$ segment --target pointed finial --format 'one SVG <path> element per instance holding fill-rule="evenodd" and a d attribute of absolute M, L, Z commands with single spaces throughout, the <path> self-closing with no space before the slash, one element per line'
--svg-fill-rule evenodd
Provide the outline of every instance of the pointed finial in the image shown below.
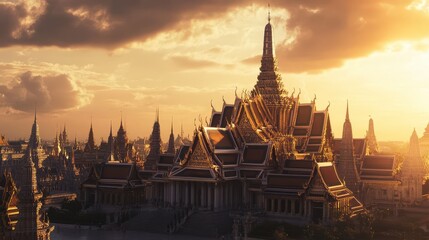
<path fill-rule="evenodd" d="M 268 22 L 270 23 L 271 18 L 270 13 L 270 5 L 268 2 Z"/>
<path fill-rule="evenodd" d="M 224 96 L 222 96 L 223 103 L 225 106 L 226 102 Z"/>
<path fill-rule="evenodd" d="M 328 110 L 331 104 L 329 100 L 328 103 L 328 104 L 325 110 L 325 111 L 329 111 Z"/>
<path fill-rule="evenodd" d="M 34 122 L 37 122 L 37 104 L 35 104 L 34 115 Z"/>
<path fill-rule="evenodd" d="M 122 122 L 123 118 L 123 113 L 121 109 L 120 113 L 121 117 L 120 122 L 120 127 L 122 127 L 123 126 Z"/>
<path fill-rule="evenodd" d="M 159 107 L 157 107 L 156 112 L 156 122 L 160 123 L 159 122 Z"/>
<path fill-rule="evenodd" d="M 213 100 L 211 99 L 210 105 L 211 103 L 212 112 L 215 112 L 216 111 L 213 105 Z"/>
<path fill-rule="evenodd" d="M 235 90 L 235 97 L 238 98 L 237 92 L 238 88 L 236 85 Z"/>
<path fill-rule="evenodd" d="M 346 115 L 346 121 L 349 121 L 349 104 L 347 99 Z"/>
<path fill-rule="evenodd" d="M 173 117 L 172 115 L 171 124 L 171 134 L 173 134 Z"/>
<path fill-rule="evenodd" d="M 183 123 L 181 123 L 181 138 L 183 139 L 184 134 L 183 127 Z"/>
<path fill-rule="evenodd" d="M 203 123 L 201 114 L 199 114 L 199 118 L 200 126 L 201 128 Z"/>
<path fill-rule="evenodd" d="M 110 121 L 110 136 L 114 135 L 112 133 L 112 121 Z"/>

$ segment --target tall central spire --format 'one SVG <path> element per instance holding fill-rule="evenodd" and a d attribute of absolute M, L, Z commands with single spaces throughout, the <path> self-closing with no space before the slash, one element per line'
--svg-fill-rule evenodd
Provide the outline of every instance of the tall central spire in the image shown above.
<path fill-rule="evenodd" d="M 276 106 L 282 105 L 287 92 L 284 90 L 282 80 L 280 75 L 277 71 L 277 64 L 276 60 L 274 56 L 273 45 L 272 29 L 270 12 L 268 12 L 268 22 L 265 26 L 264 33 L 263 47 L 263 51 L 262 55 L 261 62 L 260 72 L 258 76 L 258 80 L 252 92 L 252 96 L 259 94 L 263 97 L 267 106 L 273 108 Z"/>

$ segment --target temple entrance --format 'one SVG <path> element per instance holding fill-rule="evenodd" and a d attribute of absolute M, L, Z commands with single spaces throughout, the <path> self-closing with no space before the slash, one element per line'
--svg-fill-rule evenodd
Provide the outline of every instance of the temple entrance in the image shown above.
<path fill-rule="evenodd" d="M 315 223 L 320 223 L 323 219 L 323 202 L 313 202 L 312 205 L 312 221 Z"/>

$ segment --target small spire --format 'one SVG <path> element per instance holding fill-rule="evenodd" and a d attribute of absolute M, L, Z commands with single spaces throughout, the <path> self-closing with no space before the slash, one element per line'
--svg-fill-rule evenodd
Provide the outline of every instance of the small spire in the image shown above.
<path fill-rule="evenodd" d="M 270 5 L 268 2 L 268 22 L 270 23 L 271 18 L 270 13 Z"/>
<path fill-rule="evenodd" d="M 120 127 L 121 129 L 123 126 L 122 122 L 123 118 L 122 111 L 120 112 L 121 114 Z"/>
<path fill-rule="evenodd" d="M 157 107 L 156 112 L 156 122 L 159 122 L 159 107 Z"/>
<path fill-rule="evenodd" d="M 347 99 L 346 115 L 346 121 L 349 121 L 349 104 Z"/>
<path fill-rule="evenodd" d="M 172 116 L 171 125 L 171 134 L 173 134 L 173 118 Z"/>
<path fill-rule="evenodd" d="M 112 121 L 110 121 L 110 136 L 114 135 L 112 133 Z"/>
<path fill-rule="evenodd" d="M 34 121 L 36 124 L 37 120 L 37 105 L 35 105 L 34 114 Z"/>
<path fill-rule="evenodd" d="M 181 138 L 183 139 L 184 134 L 183 127 L 183 123 L 181 123 Z"/>

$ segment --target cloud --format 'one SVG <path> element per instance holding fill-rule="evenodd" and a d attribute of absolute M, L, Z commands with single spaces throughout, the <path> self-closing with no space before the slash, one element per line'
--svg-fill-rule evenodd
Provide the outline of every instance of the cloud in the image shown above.
<path fill-rule="evenodd" d="M 158 33 L 179 26 L 184 29 L 191 23 L 190 19 L 201 19 L 212 18 L 227 11 L 231 6 L 236 6 L 238 2 L 246 2 L 242 0 L 231 1 L 227 0 L 183 1 L 179 4 L 173 1 L 129 0 L 117 1 L 94 0 L 90 1 L 84 0 L 45 0 L 35 11 L 36 7 L 25 2 L 26 1 L 0 3 L 0 46 L 21 45 L 54 46 L 68 47 L 73 46 L 93 46 L 111 48 L 115 48 L 136 40 L 145 40 Z"/>
<path fill-rule="evenodd" d="M 0 3 L 0 47 L 19 45 L 72 47 L 79 47 L 83 46 L 100 48 L 115 49 L 153 40 L 161 33 L 168 33 L 168 41 L 174 41 L 178 46 L 182 42 L 202 43 L 193 41 L 195 35 L 214 35 L 222 34 L 222 30 L 212 26 L 214 20 L 223 18 L 238 8 L 253 6 L 257 8 L 264 8 L 267 1 L 257 0 L 252 1 L 236 0 L 192 0 L 179 2 L 167 0 L 160 1 L 142 0 L 125 0 L 121 1 L 107 0 L 65 0 L 13 1 Z M 282 23 L 274 28 L 288 31 L 288 36 L 277 44 L 277 55 L 281 70 L 291 72 L 317 72 L 341 66 L 346 60 L 367 56 L 371 53 L 382 50 L 390 42 L 420 40 L 429 37 L 429 8 L 425 1 L 395 0 L 390 1 L 374 0 L 345 0 L 322 1 L 316 0 L 288 1 L 273 0 L 271 4 L 273 10 L 286 9 L 288 17 L 286 24 Z M 209 65 L 210 58 L 201 63 L 184 58 L 175 60 L 179 65 L 199 67 Z M 201 26 L 193 31 L 193 25 Z M 218 49 L 211 47 L 212 51 L 216 53 Z M 250 59 L 242 63 L 251 63 Z M 273 18 L 273 26 L 277 22 Z"/>
<path fill-rule="evenodd" d="M 34 107 L 37 106 L 37 110 L 41 112 L 56 112 L 79 108 L 90 101 L 90 97 L 65 74 L 41 76 L 39 75 L 34 75 L 29 71 L 28 71 L 18 76 L 13 82 L 8 85 L 4 84 L 0 84 L 0 106 L 18 111 L 29 112 L 34 111 Z"/>
<path fill-rule="evenodd" d="M 277 48 L 277 56 L 282 70 L 294 72 L 316 72 L 335 67 L 341 66 L 345 60 L 366 56 L 376 51 L 383 50 L 387 43 L 403 40 L 418 40 L 429 37 L 429 28 L 425 27 L 429 24 L 429 14 L 410 7 L 410 1 L 401 0 L 389 1 L 360 0 L 344 1 L 317 1 L 308 0 L 304 1 L 277 1 L 271 5 L 285 7 L 291 13 L 286 26 L 290 33 L 296 36 L 292 44 L 282 43 Z"/>

